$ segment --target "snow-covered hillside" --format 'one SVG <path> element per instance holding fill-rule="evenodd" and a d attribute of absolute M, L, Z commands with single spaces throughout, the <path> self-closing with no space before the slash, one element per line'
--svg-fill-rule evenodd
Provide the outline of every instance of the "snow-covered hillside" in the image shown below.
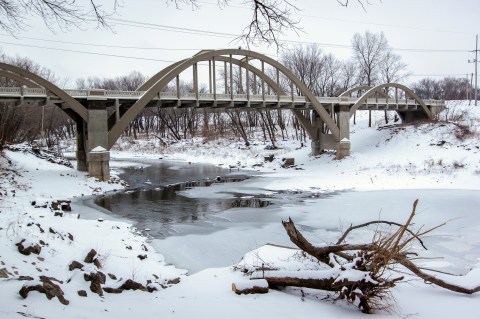
<path fill-rule="evenodd" d="M 190 318 L 195 317 L 226 318 L 305 318 L 314 316 L 352 318 L 365 316 L 354 307 L 342 301 L 335 303 L 322 299 L 327 295 L 298 289 L 272 291 L 264 295 L 237 296 L 231 290 L 231 282 L 247 280 L 242 273 L 229 268 L 206 269 L 188 277 L 185 271 L 166 264 L 160 250 L 156 252 L 143 236 L 126 222 L 106 218 L 84 219 L 81 211 L 62 212 L 61 205 L 57 209 L 54 202 L 120 189 L 122 184 L 98 182 L 71 168 L 45 161 L 27 152 L 6 150 L 0 160 L 0 318 L 132 318 Z M 365 113 L 357 115 L 357 124 L 351 126 L 352 156 L 340 161 L 335 160 L 333 154 L 324 154 L 316 158 L 309 157 L 309 147 L 302 147 L 298 141 L 278 141 L 279 150 L 265 150 L 266 143 L 258 139 L 250 148 L 245 148 L 242 141 L 228 140 L 204 141 L 200 139 L 177 143 L 164 150 L 153 141 L 121 141 L 112 154 L 114 158 L 159 157 L 265 171 L 263 186 L 270 190 L 299 189 L 333 190 L 354 189 L 361 191 L 391 189 L 469 189 L 478 195 L 480 188 L 480 109 L 460 103 L 449 103 L 449 109 L 440 116 L 440 121 L 413 125 L 396 125 L 368 128 L 365 121 Z M 390 312 L 379 312 L 375 318 L 450 318 L 454 316 L 465 318 L 477 318 L 480 295 L 461 295 L 413 280 L 398 285 L 392 292 L 397 302 Z M 468 285 L 480 285 L 480 241 L 476 230 L 480 224 L 480 216 L 473 214 L 463 221 L 457 212 L 449 211 L 448 218 L 458 218 L 456 229 L 463 231 L 448 242 L 449 248 L 468 253 L 469 261 L 477 259 L 462 273 L 470 273 Z M 18 294 L 23 285 L 40 284 L 48 276 L 48 281 L 60 287 L 70 304 L 64 306 L 56 296 L 50 301 L 42 294 L 32 291 L 25 300 Z M 273 246 L 265 246 L 247 256 L 245 260 L 286 263 L 289 252 Z M 102 297 L 90 290 L 96 277 L 102 282 L 100 272 L 104 274 L 102 287 L 120 288 L 129 278 L 154 292 L 126 290 L 119 294 L 104 292 Z M 296 168 L 281 168 L 281 158 L 294 157 Z M 445 221 L 445 215 L 437 216 L 427 215 L 430 222 L 435 225 Z M 38 251 L 27 255 L 20 254 L 18 243 Z M 442 267 L 450 261 L 448 255 L 445 261 L 432 261 L 427 265 Z M 338 216 L 331 214 L 325 220 L 330 226 L 338 222 Z M 315 202 L 310 202 L 302 213 L 315 211 Z M 372 232 L 364 232 L 357 239 L 368 241 Z M 264 156 L 275 155 L 274 162 L 264 163 Z M 378 113 L 376 118 L 380 124 L 384 113 Z M 311 216 L 311 226 L 320 227 Z M 93 248 L 97 254 L 86 258 Z M 360 221 L 358 215 L 351 222 Z M 325 232 L 333 233 L 327 226 Z"/>

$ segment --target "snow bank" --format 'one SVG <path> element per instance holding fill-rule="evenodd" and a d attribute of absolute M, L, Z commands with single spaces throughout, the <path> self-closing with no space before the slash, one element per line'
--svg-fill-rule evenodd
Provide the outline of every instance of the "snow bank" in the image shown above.
<path fill-rule="evenodd" d="M 7 151 L 0 159 L 1 174 L 0 185 L 0 318 L 40 317 L 45 318 L 192 318 L 196 317 L 223 318 L 257 317 L 267 319 L 290 317 L 308 318 L 315 314 L 328 318 L 357 318 L 365 316 L 354 307 L 343 303 L 334 304 L 321 300 L 328 296 L 321 292 L 290 288 L 284 292 L 272 291 L 264 295 L 238 296 L 231 291 L 231 282 L 242 282 L 246 277 L 230 268 L 206 269 L 191 276 L 185 276 L 185 271 L 166 264 L 162 255 L 154 251 L 147 241 L 127 223 L 119 221 L 76 219 L 83 211 L 66 212 L 63 217 L 55 216 L 49 206 L 54 200 L 64 200 L 120 189 L 120 185 L 100 182 L 70 168 L 41 160 L 28 153 Z M 267 173 L 261 184 L 266 189 L 313 189 L 317 190 L 354 189 L 365 190 L 419 188 L 480 189 L 479 110 L 453 102 L 442 116 L 448 119 L 441 123 L 426 123 L 415 126 L 384 126 L 377 128 L 366 128 L 363 112 L 358 113 L 356 125 L 351 125 L 352 156 L 340 161 L 335 160 L 332 153 L 313 158 L 309 156 L 309 148 L 294 140 L 278 141 L 279 150 L 265 150 L 268 143 L 259 139 L 246 148 L 241 141 L 229 140 L 204 141 L 199 139 L 181 142 L 164 149 L 150 141 L 135 141 L 127 151 L 113 151 L 113 157 L 142 158 L 165 158 L 258 170 Z M 420 281 L 411 281 L 396 288 L 394 294 L 399 306 L 390 313 L 378 313 L 375 318 L 417 317 L 422 318 L 476 318 L 480 296 L 466 297 L 427 285 Z M 314 260 L 299 256 L 296 250 L 273 246 L 264 246 L 247 254 L 235 267 L 249 269 L 254 265 L 282 264 L 285 271 L 294 271 L 300 268 L 312 271 L 322 270 Z M 84 275 L 98 270 L 106 274 L 106 286 L 116 288 L 128 279 L 161 288 L 179 280 L 179 284 L 154 292 L 125 291 L 121 294 L 104 294 L 103 298 L 90 291 L 90 283 L 85 281 Z M 65 306 L 55 299 L 48 301 L 44 295 L 32 291 L 25 301 L 18 296 L 18 291 L 27 282 L 18 280 L 19 276 L 29 276 L 37 283 L 40 274 L 56 278 L 70 304 Z M 477 254 L 478 240 L 476 230 L 480 221 L 476 218 L 458 234 L 465 241 L 444 243 L 459 249 L 464 243 L 471 243 L 466 249 L 470 255 Z M 320 220 L 304 219 L 307 227 L 323 227 L 326 233 L 340 216 Z M 40 245 L 40 254 L 21 255 L 15 245 L 24 238 L 25 244 Z M 479 278 L 478 264 L 456 282 L 474 285 Z M 83 261 L 91 249 L 95 249 L 101 267 Z M 296 168 L 280 168 L 283 157 L 295 157 Z M 302 213 L 319 209 L 314 202 L 308 202 L 306 206 L 296 209 Z M 73 260 L 84 264 L 82 269 L 68 270 Z M 274 154 L 274 162 L 265 162 L 264 157 Z M 362 219 L 356 214 L 351 216 L 353 223 Z M 198 255 L 215 256 L 213 252 L 206 251 Z M 82 297 L 77 293 L 84 289 L 88 297 Z M 375 121 L 384 117 L 382 112 Z M 281 209 L 282 216 L 289 212 Z"/>

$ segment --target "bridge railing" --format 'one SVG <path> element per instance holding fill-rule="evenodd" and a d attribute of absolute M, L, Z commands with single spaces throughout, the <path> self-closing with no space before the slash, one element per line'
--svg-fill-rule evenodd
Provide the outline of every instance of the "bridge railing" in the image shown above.
<path fill-rule="evenodd" d="M 273 103 L 307 103 L 305 96 L 294 96 L 284 95 L 240 94 L 233 94 L 234 101 L 246 101 Z M 42 88 L 0 87 L 0 97 L 19 98 L 24 97 L 43 98 L 47 98 L 48 93 L 46 89 Z M 94 90 L 96 98 L 100 95 L 110 99 L 130 99 L 135 100 L 144 95 L 145 91 L 98 90 Z M 388 105 L 419 106 L 419 104 L 415 99 L 393 98 L 376 97 L 374 98 L 369 98 L 365 101 L 365 105 Z M 179 96 L 177 92 L 161 92 L 154 100 L 176 100 L 179 98 L 182 100 L 197 100 L 197 94 L 189 92 L 181 92 Z M 343 97 L 316 97 L 323 104 L 355 104 L 359 98 L 341 96 Z M 215 97 L 217 101 L 230 101 L 232 98 L 232 94 L 226 94 L 198 93 L 198 100 L 214 101 Z M 68 89 L 64 92 L 75 98 L 89 98 L 91 90 L 72 90 Z M 445 101 L 426 99 L 423 100 L 426 105 L 443 107 Z"/>
<path fill-rule="evenodd" d="M 14 95 L 15 96 L 21 96 L 22 92 L 21 93 L 21 88 L 13 87 L 1 87 L 0 90 L 0 96 L 10 96 Z"/>

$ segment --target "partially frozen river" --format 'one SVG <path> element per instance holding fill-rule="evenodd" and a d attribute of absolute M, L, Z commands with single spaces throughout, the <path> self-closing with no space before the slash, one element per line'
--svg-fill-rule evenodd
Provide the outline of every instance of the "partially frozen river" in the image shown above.
<path fill-rule="evenodd" d="M 166 260 L 180 268 L 186 268 L 192 273 L 205 268 L 226 266 L 237 263 L 246 252 L 268 243 L 292 246 L 281 224 L 281 220 L 290 217 L 311 241 L 318 244 L 335 242 L 342 229 L 346 229 L 351 223 L 356 224 L 377 219 L 385 219 L 403 223 L 408 218 L 414 199 L 420 198 L 414 225 L 430 227 L 449 220 L 447 225 L 435 232 L 435 236 L 425 239 L 429 249 L 427 253 L 430 257 L 449 256 L 442 264 L 438 260 L 427 261 L 426 265 L 441 266 L 447 270 L 466 271 L 466 266 L 475 264 L 480 256 L 480 237 L 478 233 L 480 222 L 480 191 L 468 190 L 406 190 L 358 192 L 348 191 L 329 193 L 314 191 L 270 191 L 267 187 L 277 180 L 266 173 L 260 177 L 252 177 L 240 182 L 214 183 L 208 187 L 165 187 L 179 182 L 194 181 L 204 181 L 207 185 L 219 175 L 222 179 L 246 175 L 240 172 L 226 170 L 213 166 L 159 160 L 124 168 L 122 178 L 131 183 L 131 190 L 101 198 L 96 203 L 111 211 L 113 215 L 131 220 L 137 228 L 152 236 L 151 244 L 165 256 Z M 352 236 L 351 241 L 370 241 L 372 231 L 362 230 Z"/>

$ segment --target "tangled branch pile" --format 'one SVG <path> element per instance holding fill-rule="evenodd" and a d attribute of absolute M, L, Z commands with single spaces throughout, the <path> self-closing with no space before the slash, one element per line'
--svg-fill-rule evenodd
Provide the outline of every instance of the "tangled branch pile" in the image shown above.
<path fill-rule="evenodd" d="M 349 227 L 334 245 L 323 246 L 319 247 L 313 245 L 300 233 L 291 219 L 282 222 L 292 242 L 298 246 L 302 251 L 311 256 L 323 267 L 319 270 L 287 271 L 276 269 L 255 268 L 251 275 L 251 279 L 264 278 L 268 283 L 270 288 L 293 286 L 318 289 L 335 293 L 338 299 L 344 299 L 357 305 L 365 313 L 371 313 L 376 310 L 389 308 L 390 289 L 405 277 L 397 275 L 399 266 L 400 265 L 408 269 L 415 275 L 426 281 L 449 290 L 461 293 L 472 294 L 480 291 L 480 285 L 469 287 L 462 287 L 434 276 L 426 272 L 412 262 L 412 258 L 417 258 L 418 254 L 412 250 L 413 242 L 417 241 L 426 250 L 422 237 L 445 224 L 423 231 L 412 231 L 410 227 L 416 211 L 418 200 L 413 203 L 413 209 L 407 221 L 403 224 L 387 221 L 373 221 L 363 224 Z M 389 225 L 388 229 L 396 228 L 394 232 L 383 231 L 377 230 L 371 243 L 357 244 L 348 244 L 345 239 L 352 231 L 372 225 L 382 225 Z"/>

